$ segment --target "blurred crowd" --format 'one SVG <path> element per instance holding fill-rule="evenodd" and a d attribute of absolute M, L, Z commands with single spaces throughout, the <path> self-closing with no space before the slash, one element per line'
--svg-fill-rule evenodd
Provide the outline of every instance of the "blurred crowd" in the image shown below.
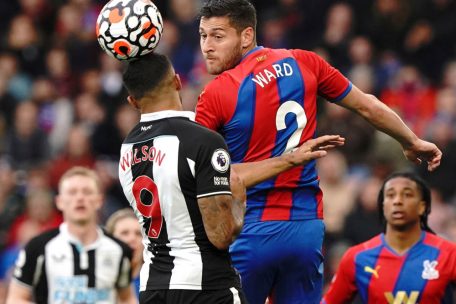
<path fill-rule="evenodd" d="M 416 169 L 434 190 L 430 227 L 440 235 L 456 242 L 456 39 L 456 0 L 350 0 L 344 1 L 254 0 L 259 16 L 258 45 L 277 48 L 300 48 L 315 51 L 344 73 L 353 83 L 364 91 L 377 96 L 396 111 L 418 135 L 437 144 L 444 154 L 441 167 L 430 175 L 424 166 L 413 166 L 406 162 L 399 145 L 390 138 L 377 132 L 358 116 L 323 100 L 319 101 L 319 134 L 340 134 L 347 138 L 345 146 L 317 162 L 323 191 L 326 229 L 326 277 L 331 278 L 340 257 L 348 246 L 364 241 L 384 229 L 377 216 L 377 194 L 383 179 L 395 169 Z M 117 164 L 122 140 L 139 119 L 138 113 L 127 104 L 125 90 L 121 83 L 123 64 L 109 57 L 100 50 L 95 35 L 96 18 L 105 1 L 93 0 L 13 0 L 0 2 L 0 175 L 0 304 L 15 257 L 22 245 L 38 233 L 59 225 L 62 220 L 53 203 L 58 179 L 70 166 L 81 165 L 95 169 L 102 179 L 106 197 L 100 220 L 102 224 L 112 212 L 128 206 L 117 178 Z M 164 34 L 157 51 L 169 55 L 184 84 L 182 95 L 185 110 L 194 110 L 198 95 L 211 77 L 206 73 L 199 49 L 198 21 L 196 17 L 199 0 L 156 0 L 164 19 Z"/>

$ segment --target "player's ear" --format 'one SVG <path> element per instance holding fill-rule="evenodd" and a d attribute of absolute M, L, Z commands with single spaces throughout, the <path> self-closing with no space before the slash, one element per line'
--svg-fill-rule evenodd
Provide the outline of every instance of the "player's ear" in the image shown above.
<path fill-rule="evenodd" d="M 180 91 L 182 88 L 182 83 L 179 75 L 177 74 L 176 73 L 174 77 L 175 87 L 177 91 Z"/>
<path fill-rule="evenodd" d="M 247 48 L 251 46 L 254 42 L 255 38 L 255 32 L 253 28 L 251 27 L 246 27 L 241 33 L 241 44 L 242 48 Z"/>
<path fill-rule="evenodd" d="M 127 98 L 129 104 L 134 107 L 134 108 L 139 110 L 140 108 L 138 102 L 133 96 L 129 95 Z"/>
<path fill-rule="evenodd" d="M 95 203 L 96 205 L 96 209 L 99 210 L 103 207 L 104 203 L 104 195 L 101 193 L 100 193 L 97 198 Z"/>
<path fill-rule="evenodd" d="M 426 212 L 426 204 L 424 200 L 423 200 L 421 201 L 420 202 L 418 208 L 419 208 L 418 210 L 420 217 Z"/>
<path fill-rule="evenodd" d="M 60 196 L 58 194 L 55 198 L 55 200 L 56 206 L 59 211 L 63 212 L 63 203 Z"/>

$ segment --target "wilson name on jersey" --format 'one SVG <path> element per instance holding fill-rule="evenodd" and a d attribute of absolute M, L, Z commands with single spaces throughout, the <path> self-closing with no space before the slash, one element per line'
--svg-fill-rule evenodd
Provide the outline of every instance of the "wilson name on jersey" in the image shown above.
<path fill-rule="evenodd" d="M 190 112 L 174 111 L 165 111 L 142 115 L 140 123 L 132 130 L 122 145 L 119 167 L 119 176 L 125 194 L 136 214 L 142 227 L 143 239 L 145 246 L 144 257 L 145 263 L 141 269 L 140 290 L 173 289 L 188 289 L 193 290 L 239 287 L 239 280 L 232 266 L 228 251 L 220 251 L 211 244 L 206 234 L 197 201 L 200 197 L 225 194 L 230 195 L 229 178 L 230 161 L 226 146 L 221 136 L 193 122 L 194 113 Z"/>

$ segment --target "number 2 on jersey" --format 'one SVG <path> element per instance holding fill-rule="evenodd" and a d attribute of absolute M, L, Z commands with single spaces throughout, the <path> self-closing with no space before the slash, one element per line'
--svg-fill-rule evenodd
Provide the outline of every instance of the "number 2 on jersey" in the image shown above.
<path fill-rule="evenodd" d="M 300 142 L 301 137 L 304 129 L 307 123 L 307 118 L 304 109 L 300 104 L 295 101 L 290 100 L 283 103 L 279 108 L 276 115 L 276 127 L 278 131 L 286 129 L 287 127 L 285 120 L 287 113 L 294 113 L 296 116 L 297 128 L 289 138 L 285 149 L 283 154 L 290 152 L 297 148 Z"/>
<path fill-rule="evenodd" d="M 143 175 L 136 178 L 133 185 L 132 190 L 136 202 L 136 206 L 139 212 L 145 217 L 150 219 L 151 221 L 149 226 L 148 235 L 151 238 L 158 238 L 161 230 L 163 221 L 162 216 L 157 187 L 153 180 L 147 176 Z M 148 191 L 152 198 L 151 204 L 145 204 L 142 200 L 142 195 L 143 191 Z"/>

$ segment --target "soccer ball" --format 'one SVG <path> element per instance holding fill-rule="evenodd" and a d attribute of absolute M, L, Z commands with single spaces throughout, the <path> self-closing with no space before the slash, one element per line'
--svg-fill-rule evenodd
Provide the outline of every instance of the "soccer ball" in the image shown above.
<path fill-rule="evenodd" d="M 160 13 L 151 0 L 111 0 L 102 8 L 97 19 L 96 30 L 97 39 L 102 49 L 111 56 L 119 60 L 128 60 L 140 57 L 153 51 L 157 46 L 162 35 L 163 27 L 163 21 Z"/>

